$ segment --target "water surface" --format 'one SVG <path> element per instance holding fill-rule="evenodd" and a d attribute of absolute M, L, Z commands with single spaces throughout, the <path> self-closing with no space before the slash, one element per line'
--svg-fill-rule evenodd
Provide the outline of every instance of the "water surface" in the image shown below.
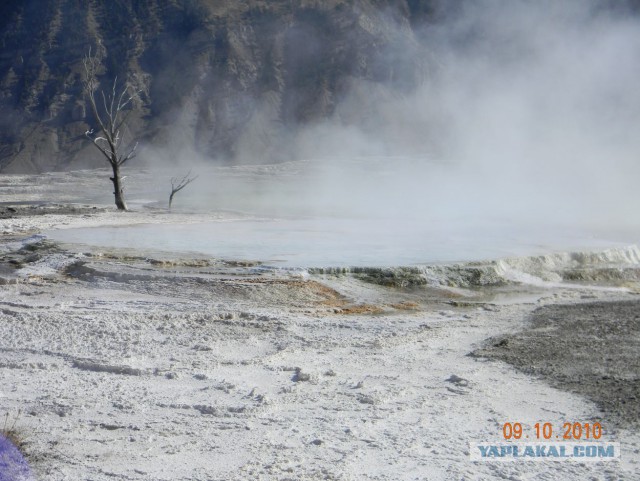
<path fill-rule="evenodd" d="M 292 218 L 224 221 L 193 224 L 150 224 L 120 227 L 85 228 L 50 231 L 46 233 L 50 238 L 67 243 L 106 247 L 148 249 L 180 253 L 197 253 L 230 260 L 258 260 L 270 265 L 287 267 L 405 266 L 434 263 L 483 260 L 574 250 L 592 250 L 631 244 L 637 240 L 628 233 L 606 234 L 580 229 L 556 226 L 551 229 L 530 224 L 520 225 L 508 221 L 475 222 L 471 219 L 428 223 L 415 222 L 410 219 Z"/>

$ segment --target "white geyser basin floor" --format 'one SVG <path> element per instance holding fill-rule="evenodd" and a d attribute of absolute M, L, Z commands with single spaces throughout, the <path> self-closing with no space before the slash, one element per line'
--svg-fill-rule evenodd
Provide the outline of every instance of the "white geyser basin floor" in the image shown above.
<path fill-rule="evenodd" d="M 632 239 L 561 235 L 555 239 L 515 229 L 512 239 L 483 232 L 469 239 L 469 232 L 418 230 L 408 244 L 397 225 L 347 219 L 240 218 L 224 214 L 186 214 L 136 208 L 128 214 L 107 211 L 0 218 L 3 257 L 17 261 L 0 272 L 0 410 L 9 414 L 26 441 L 24 449 L 37 481 L 136 479 L 140 481 L 273 480 L 635 480 L 640 469 L 640 434 L 630 427 L 611 426 L 594 403 L 500 362 L 468 356 L 491 338 L 521 331 L 535 308 L 548 305 L 638 299 L 638 282 L 613 285 L 609 282 L 514 284 L 511 291 L 443 286 L 410 290 L 363 282 L 351 276 L 312 275 L 291 270 L 258 271 L 220 265 L 218 259 L 253 259 L 284 266 L 412 264 L 550 252 L 568 247 L 612 247 Z M 588 422 L 597 419 L 604 425 L 603 440 L 621 443 L 621 459 L 607 462 L 550 461 L 472 462 L 469 443 L 503 442 L 503 423 L 522 423 L 531 437 L 535 423 L 550 423 L 559 431 L 564 422 Z M 67 188 L 96 190 L 95 172 L 4 178 L 0 201 L 6 203 L 47 198 L 69 203 Z M 48 238 L 70 243 L 53 251 L 32 234 L 46 231 Z M 188 251 L 213 254 L 214 259 L 195 259 Z M 465 250 L 475 243 L 478 251 Z"/>

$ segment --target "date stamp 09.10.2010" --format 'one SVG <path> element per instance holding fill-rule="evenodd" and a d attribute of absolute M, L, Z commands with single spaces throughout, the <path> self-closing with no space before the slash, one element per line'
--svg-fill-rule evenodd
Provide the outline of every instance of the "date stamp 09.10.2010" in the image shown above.
<path fill-rule="evenodd" d="M 548 422 L 540 422 L 530 425 L 518 422 L 505 422 L 502 426 L 502 440 L 498 442 L 470 443 L 470 458 L 474 461 L 504 461 L 527 460 L 572 460 L 581 462 L 590 461 L 618 461 L 620 457 L 620 444 L 616 442 L 610 442 L 603 437 L 604 431 L 602 424 L 598 422 L 565 422 L 557 426 Z"/>

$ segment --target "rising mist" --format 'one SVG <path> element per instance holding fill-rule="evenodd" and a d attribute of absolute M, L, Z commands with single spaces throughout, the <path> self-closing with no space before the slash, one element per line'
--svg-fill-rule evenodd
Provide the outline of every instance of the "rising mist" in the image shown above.
<path fill-rule="evenodd" d="M 640 90 L 636 87 L 640 72 L 640 20 L 623 9 L 607 9 L 600 2 L 566 1 L 487 0 L 479 2 L 462 2 L 460 7 L 444 13 L 437 22 L 414 27 L 415 36 L 395 35 L 408 41 L 404 49 L 395 44 L 392 51 L 379 51 L 380 61 L 388 62 L 385 71 L 394 72 L 395 85 L 357 80 L 340 99 L 329 119 L 289 128 L 275 138 L 283 158 L 298 162 L 263 169 L 251 180 L 212 173 L 207 185 L 194 186 L 191 202 L 280 215 L 312 215 L 373 216 L 379 219 L 405 217 L 419 223 L 442 222 L 481 223 L 485 221 L 540 225 L 541 230 L 570 225 L 606 228 L 637 228 L 636 213 L 640 203 L 636 180 L 640 172 L 640 136 L 636 135 L 640 119 Z M 249 154 L 253 140 L 247 138 L 248 148 L 239 147 L 235 163 L 250 164 L 265 160 Z M 399 82 L 403 75 L 415 77 L 415 65 L 420 65 L 421 79 L 417 84 Z M 389 11 L 389 30 L 407 28 Z M 182 155 L 186 165 L 193 154 Z M 275 180 L 274 172 L 287 174 Z M 393 55 L 404 51 L 400 60 Z"/>

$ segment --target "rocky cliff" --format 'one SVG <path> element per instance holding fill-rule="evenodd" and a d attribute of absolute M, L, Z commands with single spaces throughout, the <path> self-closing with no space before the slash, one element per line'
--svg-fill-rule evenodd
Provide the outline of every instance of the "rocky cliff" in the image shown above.
<path fill-rule="evenodd" d="M 368 113 L 360 107 L 375 103 L 375 95 L 409 90 L 425 75 L 426 65 L 419 53 L 418 29 L 442 13 L 437 1 L 412 0 L 286 0 L 237 2 L 221 0 L 4 0 L 0 6 L 0 169 L 4 172 L 28 172 L 102 165 L 100 158 L 84 137 L 84 132 L 95 125 L 82 94 L 83 58 L 89 50 L 102 52 L 101 86 L 108 88 L 114 81 L 130 83 L 142 90 L 140 101 L 133 106 L 126 134 L 167 153 L 186 148 L 203 156 L 234 161 L 259 162 L 287 157 L 287 140 L 297 128 L 336 115 L 347 123 L 360 122 Z"/>
<path fill-rule="evenodd" d="M 100 84 L 106 90 L 116 81 L 119 89 L 127 83 L 142 92 L 128 116 L 126 138 L 140 140 L 147 159 L 160 156 L 171 162 L 185 156 L 229 162 L 262 163 L 302 156 L 295 143 L 312 129 L 322 129 L 324 120 L 344 131 L 343 138 L 354 139 L 350 127 L 357 126 L 357 133 L 375 132 L 363 138 L 365 144 L 387 135 L 381 144 L 424 144 L 424 135 L 440 138 L 447 128 L 435 129 L 423 113 L 431 104 L 429 97 L 421 106 L 412 105 L 410 93 L 438 70 L 442 59 L 437 57 L 438 36 L 431 33 L 445 30 L 453 45 L 480 45 L 470 54 L 459 56 L 463 64 L 476 57 L 490 58 L 488 73 L 509 67 L 517 57 L 525 68 L 535 71 L 538 64 L 527 60 L 542 43 L 534 39 L 550 23 L 556 26 L 559 38 L 582 22 L 579 32 L 600 28 L 598 22 L 584 19 L 614 12 L 624 32 L 624 18 L 639 10 L 640 0 L 574 0 L 560 3 L 549 0 L 268 0 L 3 0 L 0 4 L 0 172 L 29 172 L 105 165 L 83 133 L 96 125 L 82 95 L 83 58 L 90 51 L 101 54 Z M 471 96 L 482 78 L 466 74 L 463 67 L 454 80 L 464 77 Z M 384 117 L 392 110 L 404 112 L 411 107 L 418 112 L 395 121 Z M 324 147 L 317 135 L 306 151 Z M 566 58 L 565 64 L 582 63 L 586 58 Z M 469 10 L 481 20 L 469 22 Z M 385 112 L 378 106 L 396 102 Z M 586 39 L 576 50 L 589 47 Z M 461 104 L 453 114 L 466 111 Z M 572 28 L 559 26 L 558 18 Z M 523 35 L 535 36 L 523 42 Z M 450 19 L 464 18 L 457 24 Z"/>

